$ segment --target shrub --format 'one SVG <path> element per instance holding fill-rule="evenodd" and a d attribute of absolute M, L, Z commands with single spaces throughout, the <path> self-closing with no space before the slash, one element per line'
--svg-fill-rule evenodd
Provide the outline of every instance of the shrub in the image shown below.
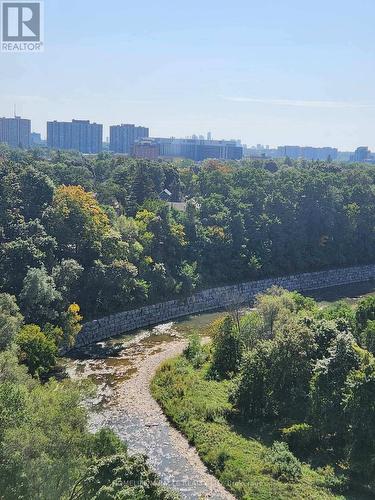
<path fill-rule="evenodd" d="M 19 353 L 20 361 L 24 363 L 28 368 L 31 375 L 43 375 L 49 373 L 56 364 L 57 348 L 55 343 L 45 335 L 37 325 L 25 325 L 16 336 L 16 343 L 19 348 Z"/>
<path fill-rule="evenodd" d="M 209 468 L 217 474 L 224 471 L 226 463 L 230 457 L 230 450 L 223 446 L 217 448 L 217 447 L 209 451 L 206 458 Z"/>
<path fill-rule="evenodd" d="M 273 477 L 281 481 L 288 482 L 298 482 L 302 476 L 302 467 L 300 462 L 289 449 L 287 444 L 282 442 L 275 442 L 267 454 L 265 458 L 268 463 L 267 470 L 272 473 Z"/>
<path fill-rule="evenodd" d="M 325 466 L 325 467 L 317 469 L 317 471 L 322 478 L 320 485 L 336 493 L 342 494 L 346 492 L 349 488 L 349 478 L 343 474 L 336 474 L 334 468 L 329 465 Z"/>
<path fill-rule="evenodd" d="M 295 424 L 287 428 L 282 429 L 282 436 L 283 440 L 287 443 L 292 452 L 300 456 L 307 456 L 313 451 L 316 446 L 318 441 L 316 433 L 314 429 L 311 425 L 304 423 L 299 424 Z"/>
<path fill-rule="evenodd" d="M 184 356 L 195 368 L 199 368 L 206 360 L 206 356 L 201 344 L 200 338 L 199 338 L 198 334 L 194 334 L 190 337 L 188 345 L 184 351 Z"/>

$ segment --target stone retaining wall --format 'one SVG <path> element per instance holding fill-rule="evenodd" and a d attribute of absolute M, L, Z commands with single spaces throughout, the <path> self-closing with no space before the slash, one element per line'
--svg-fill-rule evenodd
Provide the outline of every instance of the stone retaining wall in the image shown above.
<path fill-rule="evenodd" d="M 375 278 L 375 265 L 363 266 L 300 274 L 276 278 L 273 278 L 204 290 L 184 299 L 173 300 L 144 307 L 108 316 L 91 322 L 85 323 L 77 339 L 76 346 L 80 347 L 127 332 L 164 322 L 192 314 L 246 304 L 251 304 L 256 294 L 263 292 L 274 284 L 290 290 L 304 291 L 324 288 L 339 285 L 364 282 Z"/>

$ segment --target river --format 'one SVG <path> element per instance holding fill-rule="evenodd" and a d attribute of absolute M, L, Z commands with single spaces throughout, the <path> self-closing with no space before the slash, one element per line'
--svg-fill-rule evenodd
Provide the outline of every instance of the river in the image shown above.
<path fill-rule="evenodd" d="M 224 313 L 216 312 L 194 316 L 175 322 L 170 322 L 98 343 L 92 353 L 88 353 L 86 359 L 67 359 L 67 370 L 72 379 L 90 378 L 97 385 L 97 396 L 89 402 L 90 414 L 90 424 L 92 431 L 104 426 L 112 428 L 128 445 L 130 452 L 139 452 L 147 455 L 151 466 L 156 470 L 164 483 L 178 490 L 183 499 L 194 500 L 201 498 L 211 498 L 219 500 L 233 498 L 206 469 L 195 452 L 182 435 L 170 425 L 149 392 L 149 384 L 158 366 L 165 360 L 181 353 L 186 345 L 187 337 L 194 331 L 202 332 L 204 327 Z M 323 305 L 339 299 L 355 302 L 362 296 L 375 293 L 375 283 L 364 283 L 355 285 L 336 287 L 309 293 Z"/>

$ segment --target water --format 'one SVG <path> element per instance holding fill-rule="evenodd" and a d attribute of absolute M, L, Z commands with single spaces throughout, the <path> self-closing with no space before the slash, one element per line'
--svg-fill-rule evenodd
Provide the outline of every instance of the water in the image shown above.
<path fill-rule="evenodd" d="M 66 368 L 70 377 L 74 379 L 90 378 L 98 387 L 99 395 L 102 394 L 97 408 L 93 407 L 92 411 L 101 411 L 104 407 L 116 405 L 116 401 L 112 400 L 111 396 L 118 385 L 130 378 L 136 373 L 138 364 L 147 357 L 155 353 L 166 344 L 174 342 L 178 339 L 186 338 L 194 332 L 200 332 L 213 321 L 221 316 L 223 312 L 215 312 L 191 316 L 180 321 L 166 323 L 147 329 L 141 329 L 131 334 L 127 333 L 121 336 L 98 343 L 98 351 L 116 346 L 121 349 L 116 356 L 107 356 L 100 359 L 89 359 L 79 360 L 67 359 Z"/>
<path fill-rule="evenodd" d="M 155 402 L 150 397 L 148 387 L 151 368 L 144 369 L 150 360 L 157 366 L 166 353 L 176 354 L 173 349 L 195 331 L 202 332 L 206 326 L 224 313 L 215 312 L 193 316 L 177 322 L 170 322 L 98 343 L 98 352 L 114 348 L 118 350 L 117 355 L 105 355 L 101 359 L 67 360 L 67 370 L 70 376 L 75 379 L 89 378 L 97 385 L 97 395 L 90 403 L 90 426 L 93 431 L 105 425 L 112 428 L 128 445 L 130 452 L 139 452 L 147 454 L 151 465 L 159 474 L 163 482 L 179 490 L 184 499 L 197 499 L 208 492 L 210 497 L 220 499 L 227 498 L 224 494 L 216 491 L 214 486 L 209 492 L 206 483 L 212 481 L 206 474 L 194 452 L 168 423 Z M 307 293 L 320 302 L 322 306 L 339 299 L 344 299 L 350 303 L 355 303 L 361 297 L 375 293 L 375 282 L 336 287 Z"/>

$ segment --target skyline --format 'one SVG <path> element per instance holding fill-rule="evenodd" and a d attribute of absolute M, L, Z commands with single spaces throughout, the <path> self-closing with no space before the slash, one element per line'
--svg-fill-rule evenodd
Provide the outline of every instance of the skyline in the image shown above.
<path fill-rule="evenodd" d="M 364 143 L 375 150 L 375 137 L 372 131 L 375 120 L 375 77 L 373 35 L 374 3 L 367 0 L 356 2 L 332 0 L 329 5 L 320 0 L 308 5 L 292 0 L 288 0 L 279 5 L 267 0 L 261 3 L 238 1 L 223 7 L 210 0 L 202 4 L 195 0 L 182 8 L 167 0 L 145 6 L 125 4 L 119 0 L 114 0 L 109 8 L 97 0 L 79 2 L 50 0 L 45 5 L 45 52 L 38 54 L 0 54 L 0 115 L 12 116 L 15 103 L 17 114 L 32 119 L 34 130 L 46 136 L 45 121 L 83 119 L 104 123 L 106 138 L 110 125 L 118 123 L 146 123 L 156 136 L 186 137 L 192 134 L 205 135 L 210 130 L 215 138 L 240 139 L 247 144 L 297 144 L 323 147 L 333 145 L 341 150 L 353 150 Z"/>
<path fill-rule="evenodd" d="M 231 141 L 240 142 L 240 145 L 248 149 L 263 150 L 274 150 L 278 148 L 288 147 L 307 148 L 319 149 L 330 148 L 336 149 L 340 152 L 354 152 L 356 149 L 366 147 L 372 149 L 367 146 L 362 144 L 360 145 L 356 145 L 353 150 L 342 150 L 334 145 L 322 146 L 313 146 L 310 144 L 278 144 L 274 145 L 257 143 L 258 144 L 247 144 L 242 141 L 241 138 L 235 138 L 213 137 L 211 131 L 201 134 L 191 134 L 184 137 L 178 137 L 175 135 L 169 135 L 164 137 L 167 139 L 175 139 L 179 140 L 192 139 L 208 141 Z M 131 126 L 137 128 L 146 128 L 149 132 L 149 128 L 142 125 L 128 124 L 112 124 L 108 127 L 108 131 L 105 130 L 103 124 L 99 123 L 98 120 L 91 122 L 89 120 L 73 118 L 65 121 L 53 120 L 46 123 L 46 133 L 44 134 L 37 130 L 32 125 L 32 121 L 30 118 L 14 114 L 14 116 L 9 116 L 5 117 L 0 115 L 0 119 L 10 119 L 14 118 L 31 121 L 31 134 L 41 135 L 42 140 L 47 141 L 48 131 L 48 126 L 55 123 L 63 123 L 69 125 L 73 122 L 89 122 L 93 125 L 96 125 L 102 127 L 102 143 L 109 143 L 110 139 L 110 129 L 126 126 Z M 154 134 L 147 136 L 151 139 L 161 137 Z"/>

